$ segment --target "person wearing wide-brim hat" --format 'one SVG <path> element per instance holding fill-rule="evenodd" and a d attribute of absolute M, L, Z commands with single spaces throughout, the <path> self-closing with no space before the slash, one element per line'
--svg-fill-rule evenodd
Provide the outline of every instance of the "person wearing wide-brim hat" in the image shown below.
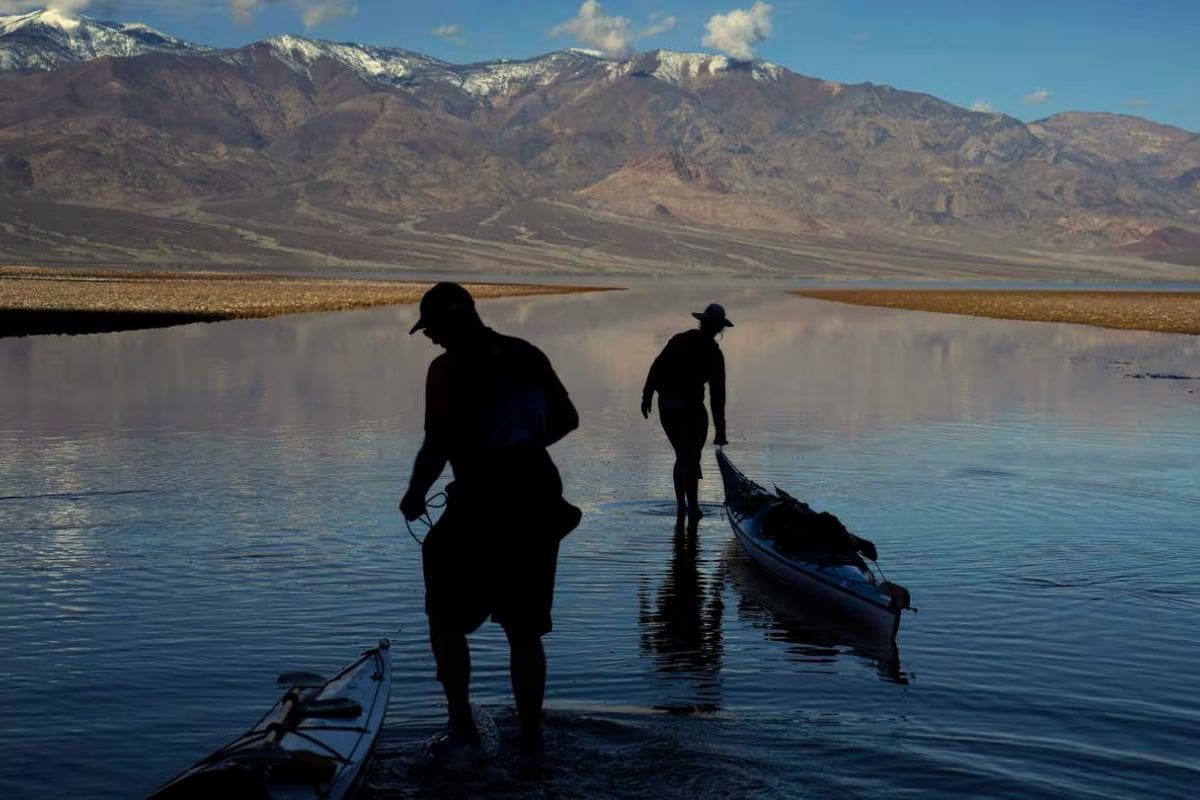
<path fill-rule="evenodd" d="M 704 406 L 704 385 L 708 384 L 715 435 L 714 445 L 727 445 L 725 418 L 725 363 L 715 336 L 733 325 L 721 304 L 712 303 L 702 312 L 692 312 L 699 323 L 698 328 L 675 334 L 652 363 L 643 388 L 641 410 L 644 418 L 649 418 L 654 392 L 658 392 L 660 422 L 675 452 L 673 480 L 679 518 L 686 514 L 693 523 L 703 516 L 698 501 L 698 482 L 702 476 L 701 456 L 708 432 L 708 415 Z"/>

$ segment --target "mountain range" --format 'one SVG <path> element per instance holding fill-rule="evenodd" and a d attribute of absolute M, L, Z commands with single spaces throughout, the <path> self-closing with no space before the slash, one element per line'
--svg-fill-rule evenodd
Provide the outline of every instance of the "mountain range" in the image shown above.
<path fill-rule="evenodd" d="M 1200 261 L 1200 135 L 1133 116 L 1076 112 L 1027 123 L 1001 114 L 969 111 L 931 96 L 873 84 L 844 84 L 803 76 L 773 64 L 661 50 L 613 60 L 586 50 L 563 50 L 536 58 L 457 65 L 408 50 L 281 36 L 235 49 L 215 49 L 162 34 L 144 25 L 102 22 L 57 10 L 0 18 L 0 239 L 0 255 L 9 261 L 168 264 L 401 266 L 416 270 L 487 269 L 499 272 L 655 272 L 913 276 L 924 274 L 1020 277 L 1121 274 L 1143 277 L 1191 277 Z"/>

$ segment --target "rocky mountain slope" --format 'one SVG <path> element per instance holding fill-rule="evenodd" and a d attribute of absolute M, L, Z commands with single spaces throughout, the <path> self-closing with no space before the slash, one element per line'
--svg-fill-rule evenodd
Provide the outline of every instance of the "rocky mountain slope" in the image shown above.
<path fill-rule="evenodd" d="M 406 260 L 413 242 L 447 250 L 501 239 L 538 262 L 537 249 L 599 248 L 639 260 L 656 250 L 643 235 L 614 240 L 618 226 L 653 232 L 655 242 L 674 241 L 685 231 L 739 232 L 775 246 L 780 237 L 887 248 L 912 241 L 947 250 L 1060 249 L 1169 255 L 1192 247 L 1200 224 L 1200 135 L 1137 118 L 1106 114 L 1064 114 L 1027 125 L 1005 115 L 972 112 L 926 95 L 870 84 L 845 85 L 802 76 L 772 64 L 740 62 L 715 55 L 658 51 L 614 61 L 586 51 L 567 50 L 528 60 L 457 65 L 405 50 L 282 36 L 235 50 L 211 50 L 134 25 L 97 22 L 55 11 L 0 18 L 0 207 L 11 221 L 0 229 L 0 254 L 43 258 L 206 259 L 205 231 L 228 242 L 231 229 L 271 259 Z M 141 249 L 97 228 L 63 227 L 79 217 L 134 220 L 153 234 Z M 364 234 L 382 247 L 364 247 Z"/>

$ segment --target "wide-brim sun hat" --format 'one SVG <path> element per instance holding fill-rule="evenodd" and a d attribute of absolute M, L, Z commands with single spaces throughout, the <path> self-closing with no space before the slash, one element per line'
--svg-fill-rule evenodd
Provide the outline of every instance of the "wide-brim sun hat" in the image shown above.
<path fill-rule="evenodd" d="M 693 317 L 701 321 L 710 321 L 722 323 L 723 327 L 734 327 L 734 323 L 727 318 L 725 310 L 723 306 L 717 303 L 713 303 L 708 305 L 703 312 L 692 312 Z"/>

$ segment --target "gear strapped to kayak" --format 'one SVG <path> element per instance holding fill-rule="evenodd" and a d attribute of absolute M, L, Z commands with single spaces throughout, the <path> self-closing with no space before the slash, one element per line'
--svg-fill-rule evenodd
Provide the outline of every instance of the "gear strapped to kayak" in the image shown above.
<path fill-rule="evenodd" d="M 899 628 L 901 611 L 912 608 L 909 592 L 903 587 L 883 579 L 866 562 L 876 562 L 877 550 L 873 543 L 849 532 L 837 517 L 826 512 L 819 512 L 777 487 L 773 494 L 745 476 L 723 451 L 717 450 L 716 456 L 725 489 L 725 504 L 734 534 L 750 558 L 773 576 L 812 599 L 823 603 L 838 613 L 881 632 L 895 635 Z"/>

